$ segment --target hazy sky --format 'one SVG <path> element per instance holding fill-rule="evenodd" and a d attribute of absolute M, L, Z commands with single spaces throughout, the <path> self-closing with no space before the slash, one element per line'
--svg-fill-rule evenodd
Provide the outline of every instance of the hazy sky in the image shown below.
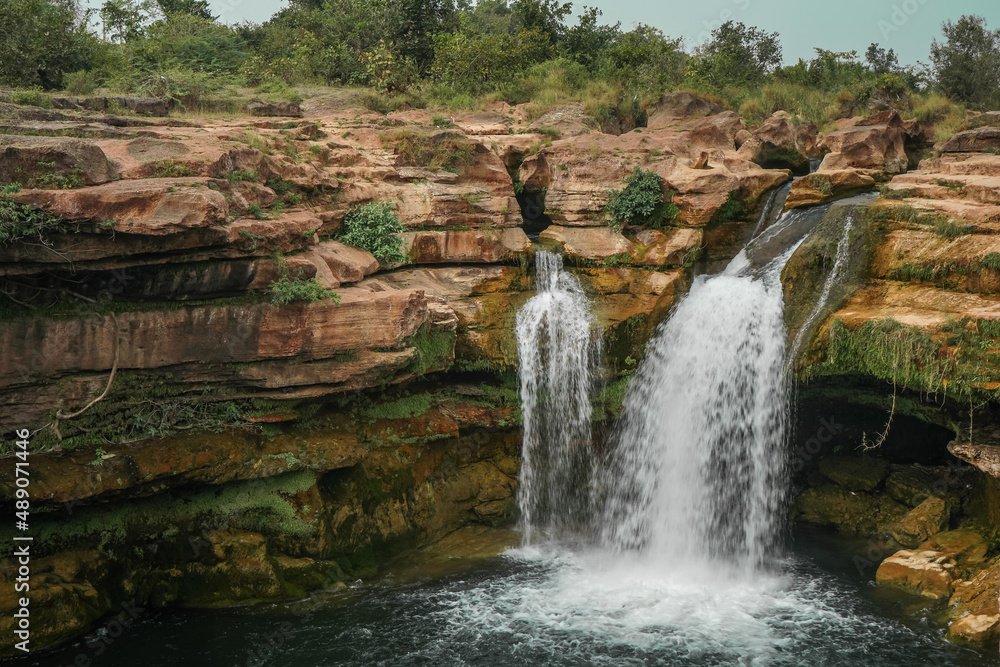
<path fill-rule="evenodd" d="M 984 16 L 992 29 L 1000 28 L 1000 0 L 838 0 L 832 1 L 796 0 L 662 0 L 658 2 L 631 0 L 585 0 L 573 3 L 576 9 L 585 4 L 601 8 L 605 22 L 621 21 L 623 28 L 630 29 L 637 21 L 650 24 L 672 37 L 682 36 L 688 48 L 706 39 L 710 31 L 726 20 L 731 19 L 780 33 L 786 62 L 793 63 L 799 58 L 812 58 L 814 46 L 837 51 L 856 50 L 862 55 L 871 42 L 895 49 L 902 63 L 913 64 L 918 60 L 927 61 L 932 38 L 940 36 L 940 23 L 971 13 Z M 261 22 L 288 3 L 281 0 L 210 0 L 210 4 L 223 22 L 234 23 L 244 21 Z M 99 6 L 102 0 L 87 0 L 91 6 Z"/>

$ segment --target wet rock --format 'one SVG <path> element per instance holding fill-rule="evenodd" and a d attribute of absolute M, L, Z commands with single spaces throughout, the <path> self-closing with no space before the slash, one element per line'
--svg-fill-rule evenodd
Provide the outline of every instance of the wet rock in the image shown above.
<path fill-rule="evenodd" d="M 942 485 L 942 480 L 939 474 L 932 470 L 917 466 L 903 466 L 893 471 L 886 481 L 885 489 L 887 494 L 895 500 L 911 507 L 917 507 Z"/>
<path fill-rule="evenodd" d="M 951 597 L 955 565 L 954 560 L 936 551 L 918 551 L 902 550 L 887 558 L 881 563 L 876 573 L 876 584 L 902 589 L 926 598 L 937 599 Z"/>
<path fill-rule="evenodd" d="M 995 560 L 967 579 L 956 582 L 953 595 L 949 600 L 949 617 L 954 619 L 949 626 L 948 635 L 950 639 L 976 644 L 995 643 L 1000 637 L 1000 609 L 997 604 L 1000 593 L 1000 560 Z"/>
<path fill-rule="evenodd" d="M 914 548 L 946 528 L 950 517 L 949 509 L 943 500 L 934 496 L 930 496 L 900 520 L 892 530 L 892 538 L 905 547 Z"/>
<path fill-rule="evenodd" d="M 693 258 L 693 253 L 702 245 L 703 237 L 703 231 L 698 229 L 682 228 L 669 228 L 665 230 L 644 230 L 636 235 L 636 250 L 634 264 L 648 266 L 680 266 L 685 264 Z"/>
<path fill-rule="evenodd" d="M 819 470 L 824 476 L 836 483 L 852 491 L 871 491 L 877 488 L 885 478 L 888 468 L 888 463 L 883 459 L 864 457 L 851 457 L 829 456 L 820 461 Z"/>
<path fill-rule="evenodd" d="M 996 478 L 1000 478 L 1000 446 L 966 443 L 956 441 L 948 444 L 948 450 L 955 456 L 973 465 L 984 472 Z"/>
<path fill-rule="evenodd" d="M 800 207 L 820 204 L 852 194 L 872 189 L 875 185 L 875 179 L 867 173 L 852 169 L 827 169 L 823 164 L 818 171 L 797 180 L 793 183 L 785 204 L 785 211 Z"/>
<path fill-rule="evenodd" d="M 873 497 L 861 492 L 853 492 L 836 485 L 826 485 L 815 488 L 807 489 L 794 502 L 794 509 L 797 518 L 808 523 L 822 525 L 835 526 L 843 535 L 858 536 L 885 535 L 906 513 L 906 508 L 885 496 Z"/>

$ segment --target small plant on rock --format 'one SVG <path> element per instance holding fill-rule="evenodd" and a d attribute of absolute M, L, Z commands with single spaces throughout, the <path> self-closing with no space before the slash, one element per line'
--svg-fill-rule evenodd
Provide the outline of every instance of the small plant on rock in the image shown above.
<path fill-rule="evenodd" d="M 338 239 L 345 244 L 365 249 L 383 264 L 399 264 L 407 262 L 407 258 L 402 251 L 403 241 L 399 234 L 406 232 L 405 228 L 393 212 L 393 202 L 383 201 L 356 206 L 347 213 L 344 220 L 344 231 Z"/>
<path fill-rule="evenodd" d="M 645 225 L 655 227 L 662 227 L 673 221 L 681 211 L 672 201 L 675 191 L 663 192 L 662 179 L 654 172 L 637 167 L 624 181 L 625 187 L 621 190 L 611 190 L 607 192 L 609 199 L 606 209 L 613 223 L 619 226 L 630 225 Z"/>

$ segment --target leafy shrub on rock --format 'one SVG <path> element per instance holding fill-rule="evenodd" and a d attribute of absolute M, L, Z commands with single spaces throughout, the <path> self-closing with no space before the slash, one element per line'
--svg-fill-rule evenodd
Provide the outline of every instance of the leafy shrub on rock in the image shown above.
<path fill-rule="evenodd" d="M 633 173 L 624 179 L 625 189 L 608 191 L 609 200 L 605 208 L 616 225 L 646 225 L 654 227 L 661 227 L 670 223 L 676 218 L 680 211 L 679 207 L 671 201 L 675 191 L 670 191 L 665 195 L 663 191 L 662 179 L 654 172 L 636 167 Z"/>
<path fill-rule="evenodd" d="M 407 258 L 402 251 L 403 242 L 399 234 L 406 232 L 405 228 L 393 212 L 393 202 L 383 201 L 356 206 L 347 213 L 344 220 L 344 231 L 338 239 L 345 244 L 361 248 L 368 251 L 383 264 L 398 264 L 407 262 Z"/>

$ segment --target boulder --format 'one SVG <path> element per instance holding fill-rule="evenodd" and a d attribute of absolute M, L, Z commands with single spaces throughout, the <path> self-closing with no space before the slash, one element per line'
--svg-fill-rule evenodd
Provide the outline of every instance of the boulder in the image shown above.
<path fill-rule="evenodd" d="M 966 443 L 955 441 L 948 445 L 948 449 L 954 456 L 967 462 L 989 475 L 996 478 L 1000 478 L 1000 446 Z"/>
<path fill-rule="evenodd" d="M 916 507 L 926 500 L 940 485 L 941 477 L 933 471 L 917 466 L 906 466 L 893 471 L 886 480 L 885 489 L 887 494 L 897 501 L 911 507 Z"/>
<path fill-rule="evenodd" d="M 519 228 L 493 230 L 421 231 L 401 234 L 404 244 L 403 249 L 413 264 L 464 263 L 495 263 L 509 261 L 530 250 L 531 243 L 523 230 Z"/>
<path fill-rule="evenodd" d="M 493 111 L 466 115 L 453 120 L 456 126 L 467 135 L 503 135 L 509 133 L 510 123 L 510 118 Z"/>
<path fill-rule="evenodd" d="M 24 188 L 61 189 L 106 183 L 114 177 L 115 172 L 103 150 L 92 141 L 62 137 L 44 137 L 0 135 L 0 182 L 8 183 L 17 182 Z"/>
<path fill-rule="evenodd" d="M 876 584 L 898 588 L 920 596 L 935 599 L 949 598 L 952 593 L 955 565 L 954 560 L 938 552 L 902 550 L 885 559 L 880 565 L 876 573 Z"/>
<path fill-rule="evenodd" d="M 369 252 L 360 248 L 345 245 L 336 241 L 326 241 L 312 248 L 310 252 L 321 258 L 338 284 L 358 282 L 379 270 L 379 261 Z"/>
<path fill-rule="evenodd" d="M 946 528 L 950 517 L 950 512 L 944 500 L 934 496 L 930 496 L 919 505 L 904 516 L 892 530 L 892 538 L 905 547 L 914 548 Z"/>
<path fill-rule="evenodd" d="M 829 151 L 820 166 L 820 170 L 865 169 L 891 174 L 902 173 L 907 169 L 908 160 L 905 150 L 905 133 L 902 122 L 894 111 L 866 120 L 861 120 L 853 127 L 835 131 L 824 136 L 820 144 L 820 149 Z M 880 124 L 865 124 L 873 121 Z"/>
<path fill-rule="evenodd" d="M 793 182 L 785 204 L 785 211 L 800 207 L 820 204 L 855 193 L 872 189 L 875 184 L 875 179 L 865 172 L 852 169 L 841 169 L 833 170 L 825 169 L 822 165 L 820 170 Z"/>
<path fill-rule="evenodd" d="M 636 236 L 636 251 L 633 264 L 645 266 L 682 266 L 692 258 L 692 252 L 702 245 L 703 237 L 703 231 L 699 229 L 683 228 L 668 228 L 664 230 L 649 229 L 639 232 Z"/>
<path fill-rule="evenodd" d="M 817 129 L 814 123 L 798 121 L 786 112 L 778 111 L 759 126 L 740 145 L 738 155 L 762 166 L 784 168 L 797 172 L 807 172 L 809 168 L 809 158 L 818 156 L 817 138 Z"/>
<path fill-rule="evenodd" d="M 248 113 L 253 116 L 264 117 L 302 117 L 303 113 L 299 104 L 300 103 L 294 102 L 267 103 L 260 100 L 252 100 L 245 108 Z"/>
<path fill-rule="evenodd" d="M 871 491 L 877 488 L 886 476 L 888 465 L 884 459 L 861 457 L 831 456 L 821 460 L 819 464 L 819 471 L 830 480 L 852 491 Z"/>
<path fill-rule="evenodd" d="M 844 535 L 861 537 L 887 533 L 906 513 L 906 508 L 885 496 L 873 497 L 864 493 L 850 491 L 842 487 L 834 485 L 825 485 L 808 489 L 794 501 L 794 510 L 797 518 L 808 523 L 820 525 L 834 526 Z"/>
<path fill-rule="evenodd" d="M 551 241 L 560 246 L 564 255 L 569 259 L 596 261 L 624 254 L 630 257 L 634 251 L 633 245 L 620 233 L 609 227 L 601 227 L 585 228 L 557 226 L 553 225 L 542 231 L 538 239 Z"/>
<path fill-rule="evenodd" d="M 939 150 L 946 153 L 963 152 L 982 152 L 988 150 L 1000 150 L 1000 127 L 988 126 L 984 126 L 956 133 L 950 139 L 939 145 Z"/>

